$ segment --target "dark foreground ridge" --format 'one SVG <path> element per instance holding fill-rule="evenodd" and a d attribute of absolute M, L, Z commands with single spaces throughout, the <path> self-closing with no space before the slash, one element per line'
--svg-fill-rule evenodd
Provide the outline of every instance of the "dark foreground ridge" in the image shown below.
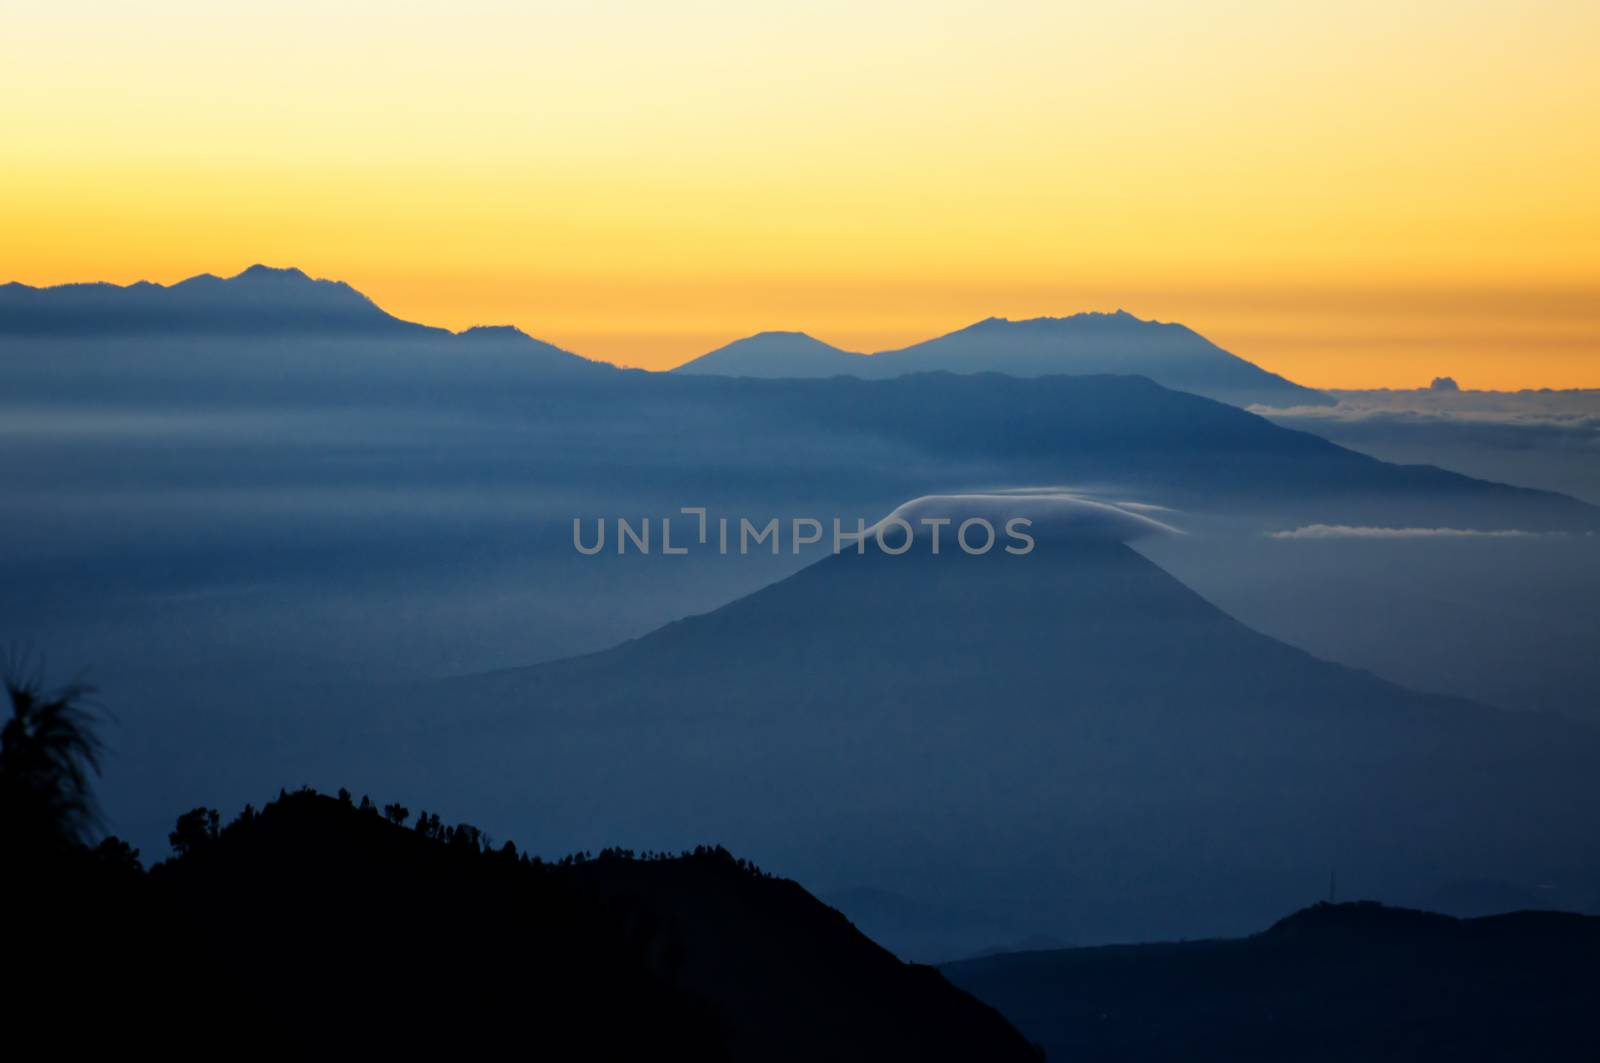
<path fill-rule="evenodd" d="M 1600 1000 L 1600 918 L 1557 912 L 1527 911 L 1467 920 L 1364 902 L 1308 907 L 1250 938 L 1016 953 L 947 964 L 942 968 L 952 981 L 998 1007 L 1053 1058 L 1113 1061 L 1338 1061 L 1592 1060 L 1600 1058 L 1600 1029 L 1594 1004 Z"/>
<path fill-rule="evenodd" d="M 490 841 L 470 825 L 447 827 L 425 813 L 407 827 L 408 810 L 305 792 L 289 794 L 222 827 L 215 812 L 200 808 L 180 818 L 171 839 L 176 856 L 144 873 L 135 854 L 116 841 L 29 862 L 28 921 L 8 940 L 8 965 L 26 987 L 12 1014 L 42 1017 L 46 1006 L 75 1022 L 161 1024 L 195 1044 L 222 1050 L 245 1042 L 295 1050 L 341 1044 L 374 1048 L 516 1049 L 540 1059 L 1037 1059 L 1037 1053 L 998 1014 L 947 983 L 935 969 L 900 963 L 793 882 L 774 878 L 716 847 L 673 856 L 612 852 L 549 864 Z"/>

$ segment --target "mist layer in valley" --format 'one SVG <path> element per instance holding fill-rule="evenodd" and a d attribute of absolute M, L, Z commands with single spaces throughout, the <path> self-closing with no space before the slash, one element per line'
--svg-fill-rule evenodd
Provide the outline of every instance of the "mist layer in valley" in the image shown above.
<path fill-rule="evenodd" d="M 1563 904 L 1592 902 L 1591 854 L 1570 827 L 1586 807 L 1565 787 L 1585 755 L 1594 703 L 1596 509 L 1570 497 L 1427 466 L 1399 466 L 1135 374 L 1015 376 L 971 371 L 779 379 L 614 370 L 503 328 L 453 334 L 393 320 L 349 289 L 269 271 L 199 284 L 200 307 L 103 309 L 107 291 L 72 292 L 67 312 L 0 315 L 0 487 L 6 531 L 0 558 L 0 640 L 36 648 L 58 673 L 85 668 L 118 718 L 105 791 L 113 829 L 159 852 L 174 808 L 241 805 L 286 784 L 360 785 L 419 806 L 464 808 L 488 829 L 546 852 L 618 844 L 660 849 L 721 841 L 832 896 L 848 897 L 926 958 L 1041 933 L 1072 941 L 1247 930 L 1319 894 L 1331 864 L 1368 893 L 1415 903 L 1465 880 L 1520 895 L 1556 884 Z M 1013 497 L 1023 487 L 1163 525 L 1162 535 L 1075 536 L 1014 568 L 871 568 L 815 545 L 738 555 L 576 552 L 571 521 L 684 521 L 684 506 L 733 518 L 873 522 L 919 496 Z M 760 622 L 713 620 L 799 588 L 816 587 Z M 1322 795 L 1279 801 L 1287 764 Z M 881 642 L 909 623 L 919 640 Z"/>

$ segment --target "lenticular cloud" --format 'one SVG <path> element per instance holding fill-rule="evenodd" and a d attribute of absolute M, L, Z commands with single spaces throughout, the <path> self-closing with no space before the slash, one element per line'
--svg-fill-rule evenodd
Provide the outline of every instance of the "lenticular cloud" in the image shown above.
<path fill-rule="evenodd" d="M 1125 542 L 1153 535 L 1184 534 L 1179 529 L 1135 509 L 1160 509 L 1129 502 L 1106 502 L 1058 489 L 1012 489 L 992 492 L 924 496 L 905 502 L 868 530 L 870 534 L 898 519 L 911 527 L 918 541 L 931 538 L 934 522 L 949 521 L 943 537 L 947 539 L 965 522 L 976 518 L 986 521 L 1003 537 L 1008 522 L 1019 517 L 1030 522 L 1026 532 L 1039 541 L 1075 540 L 1080 541 Z"/>

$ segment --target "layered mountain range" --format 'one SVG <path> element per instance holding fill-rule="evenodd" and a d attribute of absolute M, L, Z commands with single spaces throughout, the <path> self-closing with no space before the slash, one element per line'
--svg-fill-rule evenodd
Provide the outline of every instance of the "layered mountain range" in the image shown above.
<path fill-rule="evenodd" d="M 542 851 L 725 844 L 833 896 L 905 896 L 926 910 L 959 913 L 937 940 L 909 933 L 887 943 L 925 959 L 1037 934 L 1077 942 L 1247 931 L 1321 893 L 1329 870 L 1389 900 L 1426 899 L 1448 880 L 1493 880 L 1589 903 L 1595 893 L 1593 731 L 1570 721 L 1420 693 L 1316 657 L 1232 619 L 1119 538 L 1077 532 L 1044 538 L 1032 554 L 717 558 L 576 554 L 572 520 L 658 519 L 699 504 L 737 518 L 878 517 L 915 496 L 1058 484 L 1181 530 L 1160 544 L 1234 543 L 1204 575 L 1220 586 L 1279 575 L 1238 559 L 1267 553 L 1295 572 L 1326 534 L 1449 534 L 1452 542 L 1558 544 L 1580 560 L 1596 510 L 1569 498 L 1376 459 L 1142 376 L 916 372 L 883 378 L 778 379 L 615 370 L 501 328 L 452 334 L 397 322 L 350 289 L 285 270 L 166 287 L 6 290 L 0 300 L 8 549 L 0 560 L 7 637 L 68 648 L 118 678 L 118 709 L 142 722 L 122 763 L 120 806 L 152 836 L 186 799 L 241 802 L 296 775 L 460 808 Z M 1478 556 L 1464 559 L 1438 610 L 1483 622 L 1467 649 L 1503 661 L 1505 595 L 1473 596 Z M 275 694 L 285 670 L 323 681 L 459 673 L 542 659 L 553 664 L 366 694 Z M 1075 325 L 985 326 L 975 334 L 1014 335 L 1146 335 L 1149 324 L 1113 316 Z M 1382 595 L 1362 602 L 1357 624 L 1415 646 Z M 225 696 L 173 688 L 203 665 Z M 1537 631 L 1548 595 L 1515 613 L 1518 626 Z M 1330 579 L 1343 585 L 1362 558 L 1340 553 Z M 38 307 L 87 300 L 52 317 Z"/>
<path fill-rule="evenodd" d="M 846 352 L 798 332 L 762 332 L 679 365 L 675 373 L 789 378 L 846 375 L 879 378 L 934 371 L 961 373 L 1000 372 L 1022 377 L 1116 373 L 1145 375 L 1161 384 L 1243 406 L 1258 403 L 1277 407 L 1327 405 L 1333 400 L 1238 358 L 1182 325 L 1147 321 L 1121 311 L 1013 321 L 994 317 L 913 346 L 869 356 Z M 344 282 L 314 279 L 297 269 L 255 265 L 228 279 L 206 273 L 168 286 L 144 282 L 123 286 L 99 283 L 36 288 L 14 283 L 0 286 L 0 336 L 58 339 L 89 337 L 230 337 L 236 339 L 314 337 L 432 344 L 453 350 L 453 333 L 397 319 Z M 499 344 L 555 368 L 569 368 L 579 357 L 505 326 L 466 330 L 459 337 Z"/>

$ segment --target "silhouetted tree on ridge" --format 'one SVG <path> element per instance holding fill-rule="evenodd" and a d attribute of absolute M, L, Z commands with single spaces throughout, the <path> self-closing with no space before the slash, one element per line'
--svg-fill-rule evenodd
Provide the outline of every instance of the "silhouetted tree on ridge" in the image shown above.
<path fill-rule="evenodd" d="M 216 810 L 201 807 L 179 816 L 173 831 L 169 835 L 169 842 L 174 852 L 181 857 L 200 852 L 216 840 L 220 834 L 220 815 Z"/>

